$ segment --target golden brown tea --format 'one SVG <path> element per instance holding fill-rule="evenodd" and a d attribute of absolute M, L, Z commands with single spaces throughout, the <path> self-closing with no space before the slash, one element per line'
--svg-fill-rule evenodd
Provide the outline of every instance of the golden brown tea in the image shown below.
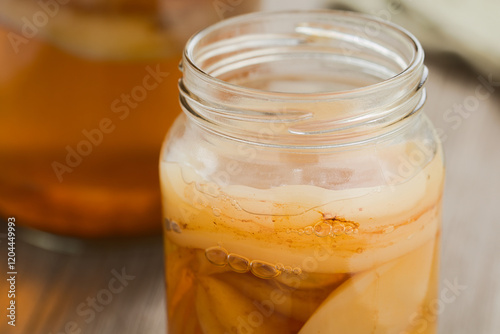
<path fill-rule="evenodd" d="M 221 3 L 208 0 L 91 0 L 4 0 L 0 4 L 0 118 L 2 126 L 0 133 L 0 215 L 16 217 L 20 225 L 62 234 L 87 237 L 98 237 L 146 234 L 161 231 L 158 170 L 158 155 L 164 135 L 179 112 L 177 81 L 180 76 L 178 68 L 183 46 L 192 33 L 223 18 L 254 10 L 259 1 Z"/>
<path fill-rule="evenodd" d="M 2 130 L 0 134 L 0 213 L 16 217 L 19 224 L 55 233 L 88 237 L 148 234 L 159 230 L 160 208 L 157 169 L 158 154 L 164 134 L 179 111 L 177 93 L 178 67 L 181 45 L 170 38 L 167 31 L 159 25 L 153 25 L 152 12 L 117 12 L 112 15 L 106 12 L 90 11 L 76 3 L 73 7 L 60 5 L 53 17 L 46 13 L 49 18 L 44 25 L 40 18 L 40 8 L 36 11 L 37 2 L 20 1 L 24 7 L 20 13 L 14 2 L 3 3 L 0 18 L 0 94 Z"/>

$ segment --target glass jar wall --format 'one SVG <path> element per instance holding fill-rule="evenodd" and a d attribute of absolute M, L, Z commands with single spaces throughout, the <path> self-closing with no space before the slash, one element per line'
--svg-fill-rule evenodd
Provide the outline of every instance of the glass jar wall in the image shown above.
<path fill-rule="evenodd" d="M 436 320 L 426 317 L 426 310 L 437 293 L 437 283 L 442 189 L 444 174 L 442 150 L 432 126 L 422 110 L 425 99 L 424 83 L 427 75 L 422 48 L 412 35 L 392 24 L 361 15 L 342 12 L 321 11 L 252 14 L 221 22 L 197 34 L 188 42 L 184 54 L 180 87 L 183 114 L 174 123 L 162 150 L 160 176 L 163 198 L 168 320 L 170 334 L 205 333 L 436 333 Z"/>

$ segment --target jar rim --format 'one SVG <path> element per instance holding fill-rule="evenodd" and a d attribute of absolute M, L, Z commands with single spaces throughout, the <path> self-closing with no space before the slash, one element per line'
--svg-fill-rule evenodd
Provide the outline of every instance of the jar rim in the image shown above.
<path fill-rule="evenodd" d="M 207 130 L 235 139 L 270 146 L 341 146 L 376 140 L 399 131 L 424 105 L 426 97 L 424 85 L 427 76 L 422 46 L 413 35 L 397 25 L 364 14 L 334 10 L 295 11 L 287 11 L 251 13 L 219 22 L 195 34 L 187 43 L 180 68 L 184 75 L 179 84 L 181 106 L 188 116 Z M 371 26 L 379 29 L 370 35 L 365 32 Z M 272 133 L 271 137 L 262 136 L 263 130 Z M 280 129 L 273 128 L 273 124 L 280 124 Z M 267 85 L 266 89 L 259 89 L 261 84 Z"/>
<path fill-rule="evenodd" d="M 355 12 L 343 10 L 324 9 L 322 10 L 294 10 L 262 12 L 255 12 L 237 16 L 220 21 L 197 32 L 188 40 L 184 49 L 182 61 L 180 67 L 185 67 L 184 62 L 187 62 L 191 68 L 195 70 L 197 74 L 212 82 L 225 88 L 250 94 L 256 94 L 261 96 L 272 95 L 274 98 L 279 97 L 289 100 L 297 99 L 306 100 L 338 98 L 340 96 L 364 94 L 371 91 L 382 89 L 393 84 L 418 68 L 423 64 L 424 58 L 424 51 L 422 46 L 416 37 L 410 32 L 404 28 L 398 25 L 371 15 Z M 223 80 L 211 75 L 204 70 L 193 61 L 193 49 L 203 38 L 220 29 L 233 25 L 252 21 L 257 18 L 262 19 L 268 17 L 288 16 L 291 15 L 326 15 L 334 17 L 340 17 L 357 19 L 362 20 L 367 23 L 374 22 L 383 26 L 398 34 L 412 44 L 413 56 L 411 60 L 403 70 L 392 76 L 375 83 L 347 90 L 330 91 L 320 92 L 278 92 L 255 88 L 247 87 Z"/>

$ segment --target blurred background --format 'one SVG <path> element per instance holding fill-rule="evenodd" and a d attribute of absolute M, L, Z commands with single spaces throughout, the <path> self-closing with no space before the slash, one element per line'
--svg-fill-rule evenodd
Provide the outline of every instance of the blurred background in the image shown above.
<path fill-rule="evenodd" d="M 360 11 L 401 25 L 417 36 L 426 51 L 426 63 L 430 71 L 427 87 L 428 98 L 425 111 L 433 121 L 443 143 L 447 164 L 447 177 L 444 202 L 441 285 L 455 292 L 452 298 L 442 297 L 436 301 L 435 312 L 440 318 L 440 334 L 500 333 L 500 261 L 496 258 L 500 251 L 500 214 L 497 208 L 500 201 L 500 156 L 497 145 L 500 141 L 500 2 L 491 0 L 315 0 L 309 1 L 289 0 L 0 0 L 0 215 L 3 219 L 0 234 L 0 333 L 125 333 L 165 333 L 164 284 L 157 160 L 164 135 L 179 112 L 177 88 L 181 50 L 189 36 L 206 26 L 228 17 L 257 10 L 316 9 L 336 9 Z M 16 219 L 16 327 L 7 325 L 9 281 L 7 220 L 10 216 Z"/>

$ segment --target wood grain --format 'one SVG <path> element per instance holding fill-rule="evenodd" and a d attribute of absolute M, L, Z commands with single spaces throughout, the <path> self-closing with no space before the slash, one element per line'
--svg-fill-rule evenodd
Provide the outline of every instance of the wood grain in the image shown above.
<path fill-rule="evenodd" d="M 427 84 L 428 96 L 426 111 L 442 134 L 447 166 L 447 177 L 444 201 L 444 216 L 442 246 L 441 290 L 455 284 L 466 287 L 454 294 L 454 298 L 449 294 L 435 304 L 440 315 L 440 334 L 491 334 L 500 333 L 500 239 L 500 153 L 500 84 L 485 100 L 476 99 L 476 90 L 484 94 L 484 88 L 477 88 L 481 83 L 476 73 L 459 60 L 447 55 L 437 55 L 426 60 L 431 74 Z M 163 263 L 161 238 L 87 244 L 76 243 L 76 247 L 63 246 L 66 252 L 45 250 L 22 240 L 22 234 L 17 242 L 17 326 L 13 328 L 7 325 L 5 314 L 6 292 L 6 240 L 0 239 L 1 302 L 0 333 L 45 334 L 73 333 L 90 334 L 166 334 L 164 302 Z M 132 277 L 119 293 L 110 292 L 110 284 L 117 272 Z M 98 304 L 91 312 L 93 298 L 107 305 Z M 461 114 L 451 111 L 457 105 L 464 108 Z M 111 289 L 119 290 L 115 279 Z M 454 118 L 450 122 L 450 116 L 460 115 L 460 119 Z"/>

